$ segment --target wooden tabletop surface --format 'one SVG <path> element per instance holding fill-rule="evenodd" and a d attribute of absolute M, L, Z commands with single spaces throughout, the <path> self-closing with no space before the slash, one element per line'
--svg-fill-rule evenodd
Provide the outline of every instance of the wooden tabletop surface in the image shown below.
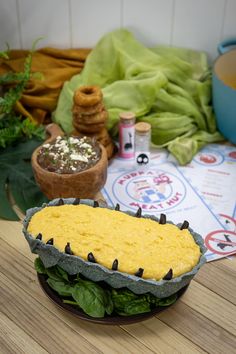
<path fill-rule="evenodd" d="M 149 319 L 135 324 L 117 326 L 96 324 L 84 321 L 58 307 L 45 295 L 39 285 L 33 265 L 35 255 L 31 254 L 29 247 L 21 232 L 22 226 L 20 222 L 12 222 L 0 220 L 0 354 L 17 353 L 35 354 L 48 353 L 62 354 L 87 353 L 117 353 L 121 354 L 130 353 L 138 354 L 143 353 L 187 353 L 220 353 L 229 354 L 236 353 L 236 257 L 216 261 L 204 265 L 192 282 L 183 296 L 172 307 Z"/>

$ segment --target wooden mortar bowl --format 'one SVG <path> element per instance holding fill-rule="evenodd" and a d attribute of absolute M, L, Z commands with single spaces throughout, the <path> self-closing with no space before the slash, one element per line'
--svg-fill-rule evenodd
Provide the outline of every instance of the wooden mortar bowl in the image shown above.
<path fill-rule="evenodd" d="M 48 199 L 63 198 L 69 198 L 94 199 L 97 194 L 105 184 L 107 176 L 107 167 L 108 163 L 106 150 L 100 143 L 101 157 L 97 164 L 86 170 L 72 174 L 60 174 L 55 172 L 51 172 L 44 169 L 38 164 L 37 157 L 41 146 L 36 149 L 35 150 L 32 155 L 31 162 L 35 178 L 36 181 L 42 191 L 47 197 Z M 58 136 L 63 136 L 64 134 L 58 125 L 53 123 L 47 126 L 46 131 L 52 136 L 43 143 L 52 142 Z"/>

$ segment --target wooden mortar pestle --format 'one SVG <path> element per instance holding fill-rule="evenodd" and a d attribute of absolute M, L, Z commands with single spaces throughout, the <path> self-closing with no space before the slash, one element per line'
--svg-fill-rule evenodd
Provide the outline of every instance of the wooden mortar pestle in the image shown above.
<path fill-rule="evenodd" d="M 105 184 L 107 176 L 107 167 L 108 163 L 106 149 L 100 144 L 99 144 L 101 151 L 101 156 L 99 161 L 93 166 L 86 170 L 71 174 L 60 174 L 55 172 L 51 172 L 44 169 L 38 164 L 37 157 L 42 145 L 33 151 L 31 162 L 35 178 L 36 181 L 42 191 L 49 199 L 60 198 L 70 198 L 93 199 L 95 198 L 97 194 Z M 53 123 L 46 126 L 46 131 L 50 136 L 43 144 L 52 142 L 59 136 L 63 136 L 64 133 L 57 124 Z"/>

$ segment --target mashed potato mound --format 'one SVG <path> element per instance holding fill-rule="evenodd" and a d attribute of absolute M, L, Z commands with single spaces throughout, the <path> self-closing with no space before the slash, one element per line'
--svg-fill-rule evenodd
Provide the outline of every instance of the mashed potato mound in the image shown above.
<path fill-rule="evenodd" d="M 73 254 L 87 260 L 87 255 L 92 252 L 97 262 L 111 270 L 114 259 L 118 259 L 118 271 L 130 274 L 135 274 L 140 267 L 144 269 L 142 277 L 146 279 L 151 279 L 160 280 L 172 269 L 174 278 L 190 271 L 198 262 L 201 254 L 199 246 L 195 242 L 193 237 L 188 229 L 180 230 L 177 226 L 170 224 L 162 224 L 150 219 L 133 217 L 122 212 L 111 210 L 104 208 L 95 208 L 83 204 L 75 205 L 47 206 L 33 215 L 28 227 L 28 232 L 35 237 L 40 233 L 42 234 L 42 241 L 46 243 L 49 239 L 53 238 L 55 247 L 64 253 L 66 245 L 69 241 Z"/>

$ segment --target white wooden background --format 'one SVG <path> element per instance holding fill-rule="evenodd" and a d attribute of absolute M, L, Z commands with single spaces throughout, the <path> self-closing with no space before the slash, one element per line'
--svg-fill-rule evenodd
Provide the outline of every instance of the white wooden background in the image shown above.
<path fill-rule="evenodd" d="M 202 50 L 207 52 L 211 60 L 215 58 L 217 54 L 216 45 L 223 39 L 236 37 L 236 0 L 0 0 L 0 49 L 4 49 L 4 45 L 7 41 L 11 48 L 22 49 L 30 48 L 33 40 L 40 36 L 44 38 L 37 47 L 52 46 L 60 48 L 79 47 L 86 47 L 93 48 L 102 35 L 117 28 L 124 27 L 132 31 L 139 40 L 149 47 L 158 44 L 170 45 Z"/>

